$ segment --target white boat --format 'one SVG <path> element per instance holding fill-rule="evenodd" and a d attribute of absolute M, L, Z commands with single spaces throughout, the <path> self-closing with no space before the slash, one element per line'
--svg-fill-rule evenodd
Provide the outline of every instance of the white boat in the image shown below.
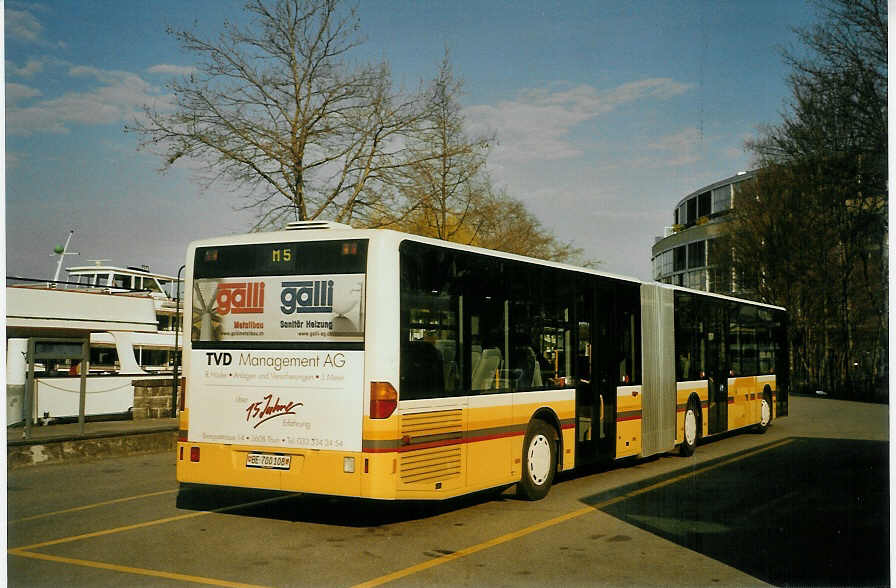
<path fill-rule="evenodd" d="M 28 341 L 38 342 L 48 349 L 55 343 L 77 345 L 77 341 L 89 340 L 85 416 L 112 415 L 127 416 L 133 405 L 135 379 L 156 378 L 171 378 L 175 359 L 177 277 L 151 272 L 146 268 L 111 266 L 99 261 L 92 265 L 67 268 L 68 280 L 61 282 L 44 282 L 18 279 L 20 283 L 7 286 L 7 425 L 24 420 L 24 392 L 29 365 L 27 357 Z M 79 416 L 81 362 L 68 356 L 57 360 L 45 358 L 34 360 L 33 418 L 45 422 Z"/>
<path fill-rule="evenodd" d="M 177 289 L 178 281 L 176 277 L 150 272 L 148 267 L 120 267 L 102 264 L 102 259 L 93 265 L 72 267 L 65 270 L 68 274 L 67 287 L 121 295 L 149 296 L 153 301 L 157 322 L 157 332 L 135 334 L 131 341 L 138 365 L 144 370 L 151 372 L 170 371 L 173 367 L 175 338 Z M 117 361 L 116 342 L 111 332 L 91 332 L 91 369 L 95 371 L 109 371 Z"/>

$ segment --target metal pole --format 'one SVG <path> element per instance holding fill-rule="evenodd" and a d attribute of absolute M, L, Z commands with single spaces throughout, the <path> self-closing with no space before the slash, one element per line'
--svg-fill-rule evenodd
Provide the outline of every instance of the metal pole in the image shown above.
<path fill-rule="evenodd" d="M 33 338 L 28 338 L 27 357 L 28 367 L 25 391 L 24 408 L 24 426 L 23 437 L 27 439 L 31 434 L 32 420 L 34 412 L 33 403 L 34 405 L 34 367 L 35 343 Z"/>
<path fill-rule="evenodd" d="M 70 253 L 66 251 L 69 245 L 74 232 L 74 230 L 71 230 L 68 236 L 62 251 L 59 255 L 59 259 L 56 270 L 54 276 L 53 283 L 58 282 L 59 276 L 64 259 L 64 255 L 79 255 L 79 253 Z"/>
<path fill-rule="evenodd" d="M 182 326 L 180 300 L 181 302 L 181 273 L 185 268 L 185 264 L 178 269 L 177 280 L 175 327 L 175 335 L 174 358 L 172 390 L 172 416 L 177 416 L 178 400 L 178 369 L 179 365 L 178 358 L 178 343 L 179 333 Z"/>
<path fill-rule="evenodd" d="M 80 366 L 79 412 L 78 418 L 79 426 L 79 434 L 84 436 L 85 430 L 86 398 L 88 364 L 90 355 L 89 336 L 82 341 L 82 354 Z"/>

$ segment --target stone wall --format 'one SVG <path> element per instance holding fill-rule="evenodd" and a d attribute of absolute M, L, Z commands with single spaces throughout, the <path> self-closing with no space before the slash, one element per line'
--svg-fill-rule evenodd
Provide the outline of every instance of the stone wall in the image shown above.
<path fill-rule="evenodd" d="M 124 432 L 118 432 L 112 436 L 84 438 L 80 439 L 74 438 L 56 441 L 50 440 L 29 440 L 16 443 L 8 442 L 7 455 L 7 466 L 10 470 L 28 466 L 85 462 L 108 458 L 150 453 L 169 452 L 173 455 L 177 445 L 177 431 L 173 429 L 176 425 L 171 424 L 172 430 L 159 430 Z"/>
<path fill-rule="evenodd" d="M 133 381 L 134 389 L 134 397 L 133 416 L 134 420 L 153 418 L 169 418 L 175 416 L 172 404 L 172 381 L 170 377 L 166 379 L 153 379 L 137 380 Z M 179 383 L 178 390 L 179 397 L 183 392 L 183 387 Z"/>

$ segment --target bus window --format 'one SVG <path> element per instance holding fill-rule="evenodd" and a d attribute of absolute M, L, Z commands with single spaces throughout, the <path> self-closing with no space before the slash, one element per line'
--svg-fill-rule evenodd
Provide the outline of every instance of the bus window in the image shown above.
<path fill-rule="evenodd" d="M 506 334 L 507 300 L 490 296 L 485 296 L 477 300 L 470 300 L 471 381 L 471 393 L 482 393 L 508 391 L 509 385 L 506 360 L 507 356 Z"/>
<path fill-rule="evenodd" d="M 462 277 L 460 285 L 464 293 L 464 305 L 468 318 L 468 347 L 470 371 L 469 389 L 472 394 L 480 394 L 510 391 L 512 358 L 509 353 L 509 335 L 510 305 L 507 299 L 507 285 L 511 264 L 477 255 L 457 254 L 458 270 Z"/>
<path fill-rule="evenodd" d="M 757 339 L 757 334 L 756 330 L 758 319 L 758 310 L 755 306 L 742 305 L 740 308 L 739 318 L 741 337 L 740 346 L 742 375 L 755 375 L 759 374 Z"/>
<path fill-rule="evenodd" d="M 676 376 L 677 381 L 698 380 L 705 379 L 706 369 L 706 351 L 707 329 L 703 301 L 692 293 L 680 292 L 675 292 L 675 320 Z"/>
<path fill-rule="evenodd" d="M 456 267 L 451 252 L 427 247 L 416 243 L 407 242 L 401 245 L 401 304 L 400 394 L 402 399 L 436 398 L 463 394 L 463 356 L 461 352 L 461 311 L 464 298 L 456 292 Z"/>
<path fill-rule="evenodd" d="M 571 347 L 572 337 L 571 307 L 574 301 L 572 291 L 572 280 L 559 271 L 555 270 L 527 268 L 509 279 L 511 286 L 511 300 L 510 319 L 512 336 L 510 364 L 515 390 L 534 390 L 572 385 L 574 352 Z"/>
<path fill-rule="evenodd" d="M 616 325 L 616 330 L 618 337 L 617 357 L 618 369 L 618 383 L 623 386 L 641 384 L 640 352 L 641 348 L 640 297 L 634 292 L 626 293 L 627 287 L 620 286 L 617 292 Z"/>

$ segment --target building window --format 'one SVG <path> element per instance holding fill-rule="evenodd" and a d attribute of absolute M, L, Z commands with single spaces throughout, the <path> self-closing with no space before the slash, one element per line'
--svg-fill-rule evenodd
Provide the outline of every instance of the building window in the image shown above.
<path fill-rule="evenodd" d="M 705 288 L 704 271 L 691 271 L 686 274 L 686 281 L 685 285 L 690 288 L 695 289 L 704 290 Z"/>
<path fill-rule="evenodd" d="M 686 202 L 687 210 L 687 215 L 686 224 L 690 225 L 696 222 L 697 216 L 697 198 L 691 198 Z"/>
<path fill-rule="evenodd" d="M 697 218 L 709 216 L 711 212 L 710 206 L 711 202 L 711 192 L 706 192 L 701 194 L 697 198 Z"/>
<path fill-rule="evenodd" d="M 676 247 L 673 251 L 673 272 L 682 271 L 686 269 L 686 246 Z"/>
<path fill-rule="evenodd" d="M 729 184 L 712 190 L 712 213 L 715 214 L 731 209 L 731 185 Z"/>
<path fill-rule="evenodd" d="M 656 279 L 666 276 L 672 273 L 673 269 L 673 250 L 669 250 L 659 254 L 654 260 L 654 274 Z"/>
<path fill-rule="evenodd" d="M 687 266 L 689 269 L 701 267 L 706 265 L 705 261 L 706 241 L 700 241 L 698 242 L 692 243 L 687 246 Z"/>

